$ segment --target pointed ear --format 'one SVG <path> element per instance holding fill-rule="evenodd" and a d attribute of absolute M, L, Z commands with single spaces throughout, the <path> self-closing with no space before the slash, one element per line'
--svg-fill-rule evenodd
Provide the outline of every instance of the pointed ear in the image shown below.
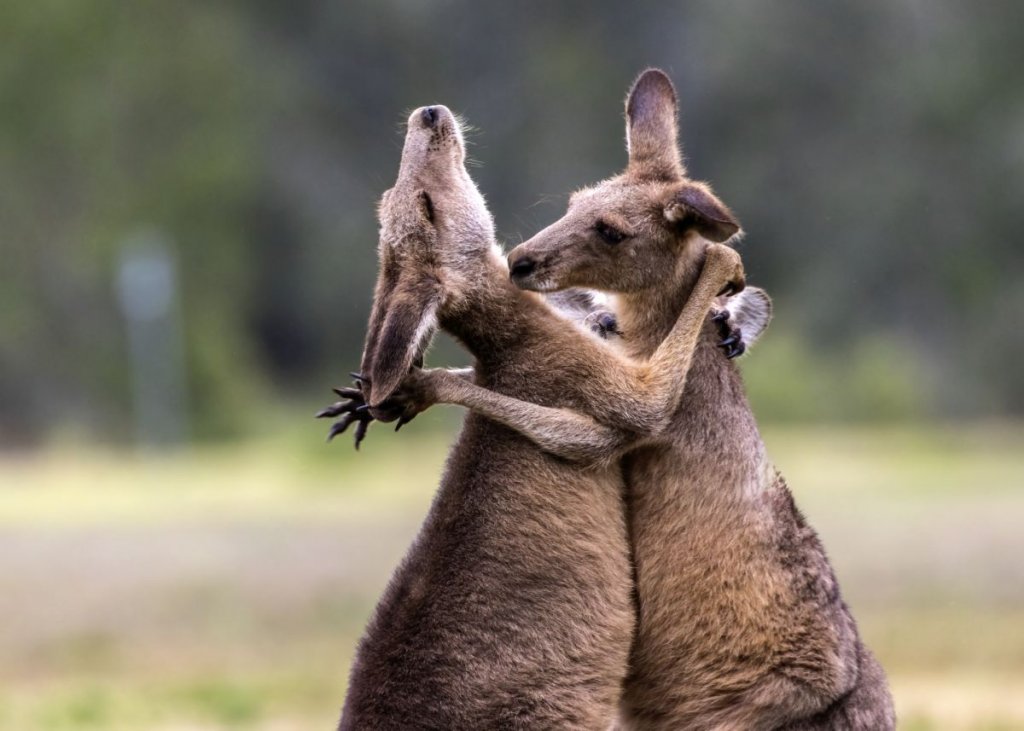
<path fill-rule="evenodd" d="M 741 331 L 743 343 L 748 349 L 757 341 L 767 328 L 771 321 L 773 308 L 771 299 L 763 288 L 749 286 L 737 294 L 729 297 L 726 302 L 725 307 L 729 311 L 732 322 Z"/>
<path fill-rule="evenodd" d="M 681 177 L 684 173 L 677 138 L 676 94 L 673 85 L 665 73 L 657 69 L 649 69 L 642 73 L 633 86 L 626 101 L 626 131 L 629 159 L 627 171 L 641 178 L 672 179 Z"/>
<path fill-rule="evenodd" d="M 740 225 L 728 207 L 717 198 L 704 184 L 688 183 L 676 191 L 664 210 L 664 214 L 667 220 L 682 228 L 693 228 L 703 237 L 714 242 L 724 242 L 740 231 Z"/>
<path fill-rule="evenodd" d="M 442 298 L 441 282 L 420 261 L 421 250 L 430 243 L 424 239 L 406 247 L 394 247 L 383 233 L 379 246 L 379 271 L 360 370 L 369 383 L 364 384 L 367 403 L 374 408 L 393 394 L 414 364 L 421 365 L 424 352 L 437 327 L 436 314 Z M 423 228 L 420 234 L 425 239 L 431 238 L 434 213 L 433 203 L 427 191 L 419 190 L 415 196 Z M 394 195 L 394 188 L 382 195 L 379 216 L 383 226 Z M 407 197 L 402 194 L 395 204 L 405 206 Z"/>
<path fill-rule="evenodd" d="M 422 363 L 422 356 L 436 329 L 436 302 L 403 300 L 396 303 L 386 317 L 370 372 L 370 390 L 367 402 L 373 407 L 378 406 L 394 392 L 416 362 Z"/>
<path fill-rule="evenodd" d="M 402 276 L 388 292 L 379 288 L 375 302 L 361 368 L 369 383 L 368 403 L 374 408 L 393 394 L 414 364 L 422 363 L 422 357 L 437 327 L 436 313 L 440 302 L 440 287 L 437 281 L 428 277 L 417 278 Z"/>

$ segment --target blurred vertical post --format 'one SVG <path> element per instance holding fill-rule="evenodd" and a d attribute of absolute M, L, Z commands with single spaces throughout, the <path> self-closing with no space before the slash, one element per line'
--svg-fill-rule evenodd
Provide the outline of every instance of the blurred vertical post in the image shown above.
<path fill-rule="evenodd" d="M 136 439 L 139 445 L 145 447 L 167 448 L 182 444 L 187 438 L 185 379 L 176 263 L 172 243 L 161 231 L 140 231 L 127 237 L 122 245 L 118 262 L 117 287 L 122 314 L 126 323 L 131 362 L 133 399 Z"/>

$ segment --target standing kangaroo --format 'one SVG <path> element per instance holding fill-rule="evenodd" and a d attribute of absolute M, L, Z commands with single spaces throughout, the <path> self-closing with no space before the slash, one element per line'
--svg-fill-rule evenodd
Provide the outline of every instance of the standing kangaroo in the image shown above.
<path fill-rule="evenodd" d="M 436 498 L 415 541 L 382 596 L 357 651 L 339 729 L 605 729 L 616 719 L 634 626 L 633 587 L 621 472 L 615 459 L 630 446 L 657 436 L 677 409 L 693 349 L 714 299 L 724 289 L 742 289 L 742 268 L 734 251 L 721 245 L 708 248 L 690 298 L 681 305 L 663 343 L 643 362 L 636 364 L 584 329 L 571 325 L 537 295 L 515 287 L 495 242 L 492 219 L 465 168 L 461 128 L 445 107 L 417 109 L 409 119 L 398 180 L 381 200 L 380 270 L 362 365 L 364 393 L 347 388 L 342 396 L 365 396 L 370 412 L 385 413 L 387 401 L 421 356 L 437 325 L 458 338 L 476 357 L 474 383 L 461 374 L 440 372 L 431 380 L 483 414 L 470 413 L 451 453 Z M 505 425 L 495 393 L 524 397 L 511 423 L 528 420 L 551 425 L 551 431 L 528 440 Z M 327 409 L 323 414 L 343 417 L 332 432 L 362 418 L 352 400 Z M 546 444 L 597 464 L 587 470 L 545 451 Z"/>
<path fill-rule="evenodd" d="M 783 479 L 769 463 L 737 371 L 716 349 L 717 332 L 707 324 L 685 385 L 685 395 L 663 438 L 631 451 L 623 460 L 638 599 L 638 625 L 624 697 L 625 724 L 642 729 L 752 729 L 884 731 L 895 727 L 892 701 L 882 669 L 861 641 L 818 538 L 801 516 Z M 520 287 L 548 293 L 568 287 L 588 287 L 616 294 L 617 325 L 627 354 L 640 361 L 651 354 L 675 323 L 674 313 L 693 295 L 708 238 L 721 240 L 740 230 L 732 215 L 701 185 L 686 178 L 677 143 L 676 96 L 669 79 L 653 69 L 640 76 L 626 102 L 629 164 L 624 173 L 573 195 L 565 217 L 509 253 L 511 275 Z M 506 395 L 475 398 L 492 415 L 556 454 L 579 460 L 606 459 L 610 455 L 574 447 L 587 440 Z M 475 407 L 443 383 L 451 378 L 441 371 L 413 371 L 400 391 L 406 417 L 436 402 L 452 402 Z M 766 325 L 770 304 L 763 293 L 740 304 L 739 317 Z"/>
<path fill-rule="evenodd" d="M 736 368 L 716 350 L 712 328 L 707 326 L 697 348 L 682 401 L 668 429 L 672 441 L 638 448 L 624 459 L 639 605 L 637 634 L 624 698 L 628 717 L 638 729 L 856 729 L 882 731 L 895 727 L 892 701 L 883 670 L 861 640 L 819 540 L 799 512 L 783 479 L 769 461 Z M 705 243 L 687 232 L 737 230 L 731 216 L 695 216 L 692 196 L 700 187 L 686 177 L 677 141 L 676 96 L 669 78 L 656 69 L 640 75 L 626 102 L 629 163 L 624 173 L 572 195 L 567 215 L 509 253 L 511 275 L 521 288 L 545 292 L 570 287 L 588 287 L 612 293 L 625 353 L 638 360 L 649 356 L 674 324 L 674 314 L 692 293 Z"/>

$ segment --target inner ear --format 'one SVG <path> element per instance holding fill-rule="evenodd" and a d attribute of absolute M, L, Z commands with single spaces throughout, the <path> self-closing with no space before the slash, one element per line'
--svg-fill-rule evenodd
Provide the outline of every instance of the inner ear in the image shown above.
<path fill-rule="evenodd" d="M 740 231 L 740 224 L 727 206 L 723 203 L 703 184 L 697 183 L 686 185 L 676 192 L 665 208 L 664 213 L 667 220 L 684 229 L 692 228 L 705 238 L 714 242 L 724 242 Z"/>
<path fill-rule="evenodd" d="M 431 196 L 425 190 L 421 190 L 418 194 L 420 205 L 425 217 L 429 222 L 434 223 L 435 215 L 433 202 Z"/>
<path fill-rule="evenodd" d="M 677 138 L 676 93 L 668 75 L 657 69 L 647 69 L 634 84 L 626 101 L 627 141 L 629 158 L 628 171 L 638 177 L 652 179 L 676 179 L 684 173 Z"/>

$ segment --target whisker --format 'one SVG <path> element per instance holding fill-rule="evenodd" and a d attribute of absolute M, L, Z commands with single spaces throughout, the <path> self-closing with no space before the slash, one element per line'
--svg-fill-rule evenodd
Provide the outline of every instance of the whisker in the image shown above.
<path fill-rule="evenodd" d="M 551 193 L 547 194 L 541 194 L 538 200 L 533 203 L 528 205 L 527 208 L 532 208 L 539 205 L 557 202 L 564 197 L 564 194 L 558 194 Z"/>

